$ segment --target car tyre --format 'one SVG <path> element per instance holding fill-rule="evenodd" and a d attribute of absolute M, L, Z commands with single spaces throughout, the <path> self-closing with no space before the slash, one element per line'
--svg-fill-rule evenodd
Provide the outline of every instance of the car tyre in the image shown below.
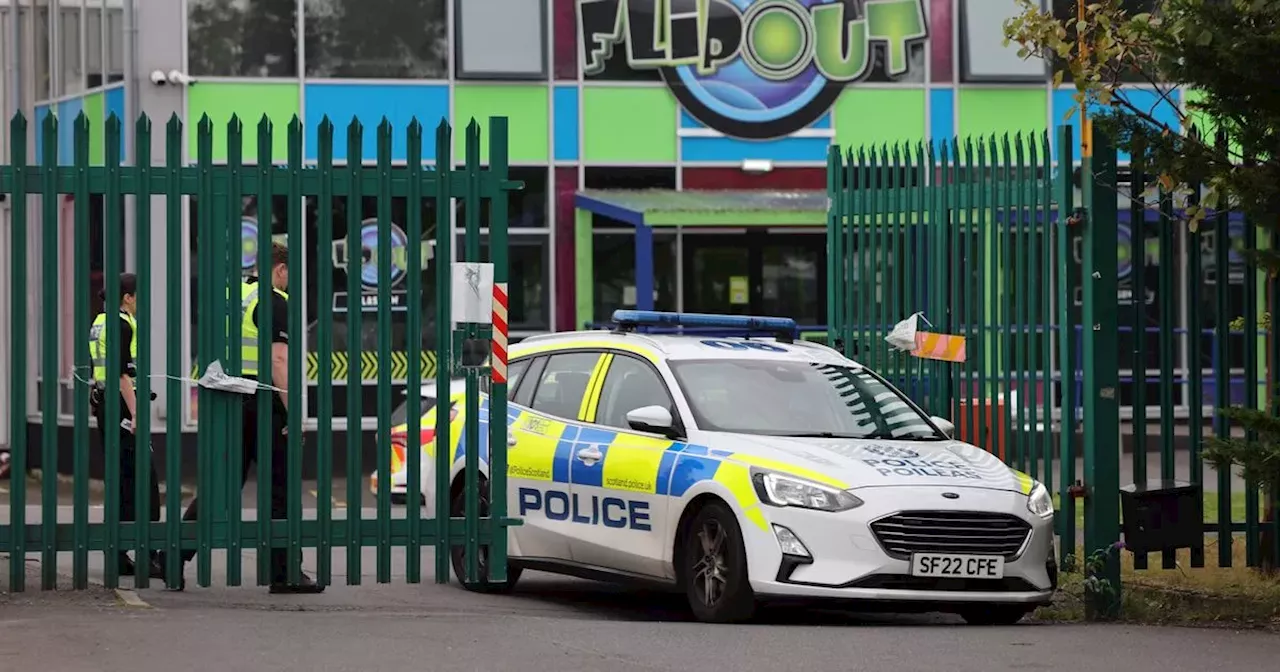
<path fill-rule="evenodd" d="M 479 571 L 479 581 L 469 582 L 465 579 L 466 571 L 465 546 L 450 547 L 451 562 L 454 574 L 466 590 L 481 593 L 509 593 L 518 581 L 522 573 L 522 568 L 516 567 L 508 563 L 507 578 L 504 582 L 492 582 L 488 580 L 488 549 L 484 546 L 480 546 Z M 455 495 L 451 504 L 451 517 L 465 517 L 465 489 Z M 490 506 L 487 481 L 481 481 L 480 486 L 480 517 L 489 516 Z"/>
<path fill-rule="evenodd" d="M 1002 626 L 1014 625 L 1035 609 L 1020 605 L 990 605 L 988 606 L 971 608 L 961 612 L 960 614 L 967 624 L 983 626 Z"/>
<path fill-rule="evenodd" d="M 755 613 L 756 600 L 748 578 L 746 552 L 737 518 L 731 509 L 721 502 L 711 502 L 702 507 L 686 529 L 681 545 L 682 574 L 686 596 L 692 612 L 699 621 L 714 623 L 735 623 L 749 620 Z"/>

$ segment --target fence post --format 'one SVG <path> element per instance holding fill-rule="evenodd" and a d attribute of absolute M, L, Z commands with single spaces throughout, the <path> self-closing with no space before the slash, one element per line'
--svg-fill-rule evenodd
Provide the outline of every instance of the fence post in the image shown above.
<path fill-rule="evenodd" d="M 1061 379 L 1061 402 L 1059 440 L 1060 470 L 1059 503 L 1060 533 L 1060 562 L 1065 570 L 1070 570 L 1066 559 L 1075 555 L 1076 526 L 1075 521 L 1076 502 L 1070 493 L 1076 479 L 1075 459 L 1076 403 L 1075 370 L 1075 329 L 1072 317 L 1073 289 L 1079 281 L 1079 272 L 1072 260 L 1072 235 L 1070 218 L 1075 215 L 1072 148 L 1074 144 L 1071 126 L 1060 126 L 1058 137 L 1058 164 L 1055 188 L 1057 204 L 1057 314 Z"/>
<path fill-rule="evenodd" d="M 1096 561 L 1087 561 L 1086 615 L 1090 618 L 1109 618 L 1118 614 L 1120 601 L 1119 553 L 1111 553 L 1111 547 L 1119 537 L 1119 427 L 1117 314 L 1118 232 L 1116 151 L 1112 139 L 1097 132 L 1093 139 L 1093 155 L 1085 155 L 1082 162 L 1084 195 L 1089 214 L 1084 224 L 1082 277 L 1083 289 L 1082 323 L 1083 329 L 1084 482 L 1086 490 L 1084 509 L 1084 551 L 1087 558 L 1097 554 Z"/>
<path fill-rule="evenodd" d="M 843 185 L 843 168 L 841 148 L 833 144 L 829 149 L 827 163 L 827 194 L 828 198 L 827 237 L 828 269 L 827 280 L 828 345 L 838 350 L 847 357 L 852 355 L 844 345 L 846 337 L 843 336 L 845 327 L 842 310 L 844 305 L 843 294 L 850 283 L 845 273 L 846 266 L 841 226 L 844 216 L 844 201 L 840 192 Z"/>
<path fill-rule="evenodd" d="M 505 189 L 509 171 L 508 142 L 508 119 L 504 117 L 490 117 L 489 170 L 493 178 L 493 189 L 490 193 L 489 246 L 489 260 L 494 266 L 494 287 L 492 325 L 492 350 L 489 423 L 490 499 L 489 514 L 492 539 L 488 557 L 488 579 L 496 584 L 507 580 L 507 529 L 503 523 L 507 515 L 508 386 L 507 382 L 508 290 L 508 195 Z"/>

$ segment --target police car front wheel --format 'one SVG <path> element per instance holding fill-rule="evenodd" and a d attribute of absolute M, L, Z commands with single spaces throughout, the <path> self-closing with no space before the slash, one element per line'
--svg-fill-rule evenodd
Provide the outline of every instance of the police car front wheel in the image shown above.
<path fill-rule="evenodd" d="M 682 577 L 687 598 L 691 609 L 697 619 L 704 622 L 727 623 L 751 619 L 755 609 L 755 598 L 748 579 L 746 553 L 737 519 L 730 508 L 720 502 L 709 502 L 700 509 L 686 529 L 681 544 Z"/>
<path fill-rule="evenodd" d="M 465 546 L 455 546 L 450 549 L 452 567 L 455 575 L 464 588 L 472 592 L 505 593 L 512 590 L 522 574 L 522 569 L 508 565 L 506 580 L 501 582 L 488 581 L 488 549 L 484 546 L 479 547 L 478 572 L 478 581 L 469 583 L 466 579 L 466 565 Z M 481 481 L 479 491 L 479 517 L 489 516 L 488 481 Z M 460 490 L 453 498 L 451 505 L 451 517 L 465 517 L 465 490 Z"/>

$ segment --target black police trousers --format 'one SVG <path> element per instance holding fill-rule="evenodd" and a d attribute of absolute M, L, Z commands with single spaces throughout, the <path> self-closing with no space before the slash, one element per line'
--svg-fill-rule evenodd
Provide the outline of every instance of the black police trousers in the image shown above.
<path fill-rule="evenodd" d="M 136 471 L 137 449 L 137 437 L 131 432 L 117 425 L 113 429 L 119 433 L 119 466 L 118 493 L 120 505 L 120 520 L 126 522 L 137 522 L 137 475 Z M 149 519 L 153 522 L 160 522 L 161 499 L 158 486 L 158 478 L 154 460 L 150 464 L 149 480 L 150 486 Z M 104 405 L 99 405 L 94 408 L 97 424 L 96 433 L 105 454 L 107 424 Z M 150 450 L 149 440 L 145 449 Z M 120 408 L 125 409 L 122 400 Z"/>
<path fill-rule="evenodd" d="M 274 393 L 263 389 L 256 394 L 271 394 L 273 409 L 271 416 L 271 443 L 267 447 L 271 455 L 271 485 L 270 510 L 272 519 L 283 520 L 287 518 L 288 472 L 287 438 L 283 433 L 287 423 L 287 410 Z M 256 464 L 260 449 L 258 427 L 258 396 L 242 395 L 243 402 L 242 447 L 242 461 L 240 479 L 241 489 L 246 482 L 252 466 Z M 273 583 L 285 583 L 287 579 L 287 549 L 273 548 L 270 557 L 271 579 Z M 197 521 L 200 492 L 183 515 L 183 521 Z M 183 562 L 191 561 L 197 552 L 193 549 L 183 551 Z M 262 504 L 258 502 L 260 517 Z M 233 506 L 239 507 L 238 501 Z"/>

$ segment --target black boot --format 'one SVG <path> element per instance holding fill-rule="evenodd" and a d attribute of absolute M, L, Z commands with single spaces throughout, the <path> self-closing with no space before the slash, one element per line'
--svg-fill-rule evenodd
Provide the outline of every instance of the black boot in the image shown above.
<path fill-rule="evenodd" d="M 316 583 L 313 579 L 304 573 L 301 573 L 299 582 L 296 584 L 290 584 L 284 579 L 279 579 L 272 582 L 269 589 L 270 594 L 318 594 L 324 592 L 325 587 Z"/>
<path fill-rule="evenodd" d="M 167 557 L 165 551 L 160 551 L 156 555 L 152 563 L 152 578 L 157 578 L 163 580 L 167 578 Z M 179 570 L 176 585 L 167 585 L 167 589 L 171 591 L 181 591 L 185 590 L 185 560 L 180 560 Z"/>
<path fill-rule="evenodd" d="M 118 556 L 119 576 L 127 576 L 131 577 L 135 575 L 136 571 L 136 567 L 134 563 L 125 552 L 120 552 Z"/>

